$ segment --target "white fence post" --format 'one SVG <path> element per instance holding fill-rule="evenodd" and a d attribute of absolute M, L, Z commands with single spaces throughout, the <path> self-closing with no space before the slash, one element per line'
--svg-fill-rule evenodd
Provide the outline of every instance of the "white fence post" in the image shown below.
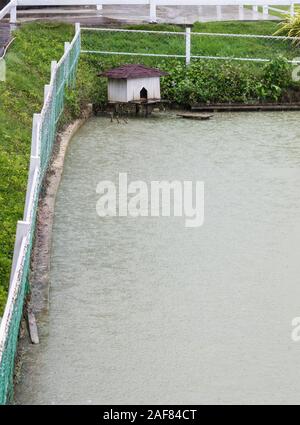
<path fill-rule="evenodd" d="M 150 4 L 150 22 L 154 22 L 153 23 L 157 22 L 156 5 L 156 0 L 149 0 Z"/>
<path fill-rule="evenodd" d="M 256 5 L 255 4 L 252 8 L 252 13 L 254 21 L 257 17 L 258 10 L 258 6 Z"/>
<path fill-rule="evenodd" d="M 222 18 L 222 10 L 220 5 L 218 5 L 216 6 L 217 16 L 217 20 L 219 20 L 219 22 Z"/>
<path fill-rule="evenodd" d="M 81 52 L 81 28 L 80 23 L 75 23 L 75 34 L 78 34 L 79 44 L 79 49 Z"/>
<path fill-rule="evenodd" d="M 65 76 L 67 83 L 67 85 L 69 85 L 69 81 L 70 63 L 70 57 L 69 53 L 70 49 L 70 42 L 65 42 L 64 45 L 64 52 L 67 53 L 65 63 Z"/>
<path fill-rule="evenodd" d="M 35 170 L 40 167 L 40 139 L 39 135 L 41 120 L 41 114 L 35 113 L 33 116 L 32 133 L 31 148 L 31 152 L 29 172 L 28 179 L 26 195 L 24 213 L 24 219 L 25 221 L 28 214 L 28 210 L 30 202 L 31 190 L 34 178 Z"/>
<path fill-rule="evenodd" d="M 0 81 L 6 81 L 6 62 L 4 58 L 4 57 L 3 55 L 0 59 Z"/>
<path fill-rule="evenodd" d="M 15 24 L 17 21 L 17 7 L 15 4 L 12 8 L 11 6 L 10 13 L 10 22 L 11 24 Z"/>
<path fill-rule="evenodd" d="M 31 151 L 31 156 L 39 156 L 40 154 L 39 137 L 39 133 L 41 121 L 41 114 L 39 113 L 34 113 L 33 116 L 32 132 Z"/>
<path fill-rule="evenodd" d="M 295 16 L 295 6 L 293 2 L 292 2 L 290 6 L 290 14 L 292 17 Z"/>
<path fill-rule="evenodd" d="M 45 104 L 50 88 L 50 84 L 48 84 L 44 86 L 44 102 Z"/>
<path fill-rule="evenodd" d="M 75 31 L 76 33 L 80 31 L 81 30 L 80 23 L 75 23 Z"/>
<path fill-rule="evenodd" d="M 51 61 L 51 81 L 55 76 L 55 75 L 57 68 L 57 61 L 53 60 L 55 61 Z"/>
<path fill-rule="evenodd" d="M 28 234 L 30 227 L 30 223 L 25 221 L 19 221 L 18 220 L 15 240 L 13 258 L 12 265 L 10 279 L 10 287 L 16 271 L 16 268 L 20 252 L 20 250 L 23 238 Z"/>
<path fill-rule="evenodd" d="M 185 33 L 186 41 L 186 65 L 189 65 L 191 60 L 191 29 L 190 27 L 186 27 L 186 35 Z"/>
<path fill-rule="evenodd" d="M 268 5 L 264 5 L 263 8 L 263 14 L 264 16 L 268 16 Z"/>
<path fill-rule="evenodd" d="M 239 20 L 244 20 L 244 7 L 243 5 L 239 5 Z"/>
<path fill-rule="evenodd" d="M 64 45 L 64 52 L 67 52 L 69 50 L 70 46 L 71 43 L 69 42 L 65 42 Z"/>

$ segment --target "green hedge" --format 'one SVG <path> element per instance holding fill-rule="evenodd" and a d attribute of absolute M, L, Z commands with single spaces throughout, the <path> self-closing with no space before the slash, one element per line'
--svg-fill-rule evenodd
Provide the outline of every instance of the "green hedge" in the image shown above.
<path fill-rule="evenodd" d="M 180 105 L 188 106 L 194 103 L 255 103 L 265 101 L 270 101 L 272 102 L 281 100 L 285 94 L 285 90 L 293 84 L 291 78 L 291 67 L 285 58 L 278 58 L 264 65 L 260 65 L 260 69 L 251 69 L 251 65 L 247 65 L 234 62 L 212 61 L 202 61 L 194 62 L 187 68 L 181 63 L 176 63 L 170 68 L 162 63 L 162 68 L 169 69 L 169 76 L 163 79 L 162 84 L 162 91 L 164 98 L 168 99 Z"/>

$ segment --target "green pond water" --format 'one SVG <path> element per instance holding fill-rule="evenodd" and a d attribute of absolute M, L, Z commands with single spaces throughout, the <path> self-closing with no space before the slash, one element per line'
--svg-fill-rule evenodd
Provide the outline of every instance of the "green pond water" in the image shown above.
<path fill-rule="evenodd" d="M 236 113 L 216 114 L 211 121 L 192 121 L 180 119 L 169 113 L 147 119 L 129 119 L 128 124 L 111 122 L 106 118 L 91 118 L 70 143 L 56 204 L 51 262 L 50 310 L 48 317 L 39 326 L 41 344 L 26 349 L 19 383 L 16 388 L 15 402 L 19 404 L 128 403 L 300 403 L 300 344 L 291 339 L 292 319 L 300 314 L 300 265 L 299 256 L 300 234 L 300 114 L 296 112 L 272 113 Z M 205 182 L 205 221 L 201 228 L 185 228 L 183 217 L 99 217 L 96 213 L 97 185 L 102 179 L 117 182 L 119 172 L 127 172 L 129 181 L 140 180 L 149 183 L 153 180 L 199 180 Z"/>

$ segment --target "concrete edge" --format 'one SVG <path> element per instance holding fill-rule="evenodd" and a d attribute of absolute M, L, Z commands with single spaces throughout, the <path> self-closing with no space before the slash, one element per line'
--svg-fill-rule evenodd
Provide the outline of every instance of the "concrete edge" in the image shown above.
<path fill-rule="evenodd" d="M 92 115 L 92 105 L 88 104 L 82 113 L 82 116 L 71 123 L 61 132 L 57 136 L 54 149 L 54 154 L 46 175 L 40 196 L 37 216 L 35 238 L 31 260 L 31 264 L 30 285 L 31 291 L 28 302 L 28 310 L 36 315 L 38 323 L 42 315 L 47 313 L 49 309 L 49 301 L 50 279 L 49 281 L 52 237 L 52 232 L 56 198 L 63 172 L 65 158 L 69 144 L 76 133 L 82 126 Z"/>
<path fill-rule="evenodd" d="M 50 271 L 51 248 L 52 242 L 52 230 L 53 226 L 56 197 L 62 177 L 65 158 L 69 144 L 76 133 L 93 114 L 93 106 L 89 103 L 83 110 L 80 118 L 75 120 L 68 125 L 63 131 L 58 133 L 55 142 L 53 156 L 43 183 L 43 187 L 40 194 L 36 223 L 36 229 L 31 258 L 30 285 L 31 291 L 24 304 L 24 314 L 20 326 L 19 338 L 17 352 L 15 361 L 14 380 L 14 388 L 20 380 L 24 356 L 37 342 L 31 339 L 29 325 L 25 320 L 34 317 L 37 328 L 36 332 L 39 343 L 47 332 L 41 325 L 41 334 L 38 330 L 39 324 L 47 323 L 48 319 L 49 303 L 50 281 L 49 277 Z M 14 399 L 9 402 L 14 405 Z"/>

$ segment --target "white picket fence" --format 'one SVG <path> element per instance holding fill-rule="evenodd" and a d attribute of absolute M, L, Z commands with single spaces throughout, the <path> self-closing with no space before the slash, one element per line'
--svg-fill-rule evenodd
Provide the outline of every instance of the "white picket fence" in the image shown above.
<path fill-rule="evenodd" d="M 262 13 L 266 18 L 270 9 L 284 14 L 288 11 L 279 8 L 281 6 L 289 6 L 289 13 L 293 16 L 295 13 L 295 5 L 300 4 L 300 0 L 215 0 L 12 0 L 0 13 L 0 20 L 7 15 L 10 14 L 10 23 L 16 23 L 17 17 L 17 6 L 67 6 L 96 6 L 98 10 L 107 5 L 143 5 L 149 7 L 149 22 L 157 22 L 157 8 L 161 6 L 183 6 L 187 7 L 192 6 L 216 6 L 217 10 L 217 15 L 219 18 L 222 14 L 222 6 L 239 6 L 239 19 L 244 19 L 244 6 L 252 6 L 254 18 L 257 15 L 258 7 L 262 7 Z"/>
<path fill-rule="evenodd" d="M 59 118 L 64 108 L 64 100 L 65 88 L 75 83 L 76 70 L 80 54 L 81 38 L 80 24 L 75 25 L 75 35 L 72 41 L 65 43 L 65 52 L 59 62 L 51 61 L 51 76 L 50 83 L 44 88 L 44 104 L 40 113 L 33 116 L 31 151 L 29 172 L 23 220 L 18 222 L 17 226 L 11 275 L 8 297 L 3 317 L 0 326 L 0 405 L 6 403 L 12 390 L 14 362 L 17 346 L 19 327 L 22 315 L 25 296 L 28 285 L 32 247 L 34 237 L 39 195 L 44 177 L 51 158 Z"/>
<path fill-rule="evenodd" d="M 261 40 L 268 40 L 271 42 L 283 42 L 290 43 L 294 40 L 299 41 L 299 37 L 272 36 L 266 35 L 239 34 L 196 32 L 192 32 L 190 27 L 187 27 L 183 32 L 173 31 L 139 30 L 109 28 L 81 27 L 82 34 L 85 32 L 116 33 L 140 34 L 142 38 L 142 34 L 155 35 L 166 37 L 183 37 L 185 40 L 185 53 L 181 54 L 153 53 L 121 51 L 111 50 L 113 51 L 101 50 L 92 50 L 81 48 L 81 54 L 117 55 L 122 56 L 149 57 L 174 58 L 181 59 L 185 59 L 186 64 L 189 65 L 192 59 L 213 60 L 222 60 L 233 61 L 250 62 L 265 63 L 270 61 L 270 58 L 247 57 L 202 55 L 198 54 L 192 54 L 192 41 L 194 37 L 226 38 L 230 39 L 234 38 L 238 38 L 242 40 L 252 39 Z M 288 62 L 294 65 L 300 64 L 299 63 L 298 59 L 288 60 Z M 99 43 L 101 46 L 101 38 L 99 38 Z"/>

